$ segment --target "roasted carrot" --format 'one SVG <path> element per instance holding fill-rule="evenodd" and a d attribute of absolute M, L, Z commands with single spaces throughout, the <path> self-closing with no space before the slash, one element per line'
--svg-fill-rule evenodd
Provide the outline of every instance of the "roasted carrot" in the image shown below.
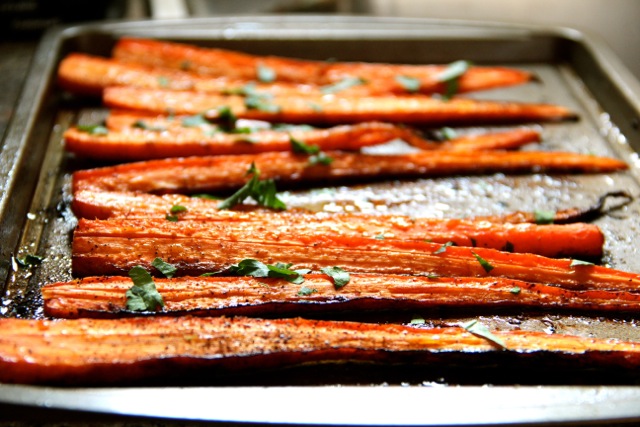
<path fill-rule="evenodd" d="M 573 291 L 547 285 L 500 278 L 431 278 L 415 276 L 360 274 L 351 274 L 349 283 L 337 291 L 332 280 L 321 274 L 307 274 L 302 284 L 292 284 L 282 279 L 243 277 L 184 277 L 169 279 L 155 279 L 155 285 L 164 302 L 164 308 L 154 313 L 161 315 L 182 315 L 215 316 L 222 315 L 275 316 L 306 315 L 312 312 L 341 312 L 348 309 L 350 313 L 389 310 L 412 310 L 448 307 L 455 309 L 494 307 L 549 309 L 569 309 L 605 312 L 637 312 L 640 308 L 640 295 L 626 292 L 588 291 Z M 45 285 L 42 289 L 45 315 L 60 318 L 94 317 L 107 318 L 135 314 L 127 310 L 125 293 L 133 286 L 130 277 L 93 277 Z"/>
<path fill-rule="evenodd" d="M 412 218 L 400 215 L 274 213 L 221 211 L 210 202 L 208 212 L 198 212 L 198 208 L 206 208 L 206 204 L 195 199 L 193 204 L 179 196 L 169 196 L 159 205 L 151 198 L 125 198 L 114 201 L 121 204 L 121 210 L 128 219 L 140 218 L 163 219 L 170 213 L 172 206 L 181 206 L 182 212 L 179 216 L 180 224 L 186 229 L 206 229 L 214 230 L 232 228 L 234 233 L 262 235 L 276 229 L 280 233 L 302 234 L 311 233 L 384 239 L 427 241 L 443 244 L 449 242 L 461 246 L 489 248 L 507 250 L 514 252 L 533 253 L 551 257 L 574 257 L 582 259 L 593 259 L 601 257 L 604 240 L 603 234 L 596 225 L 580 223 L 564 225 L 504 224 L 456 219 Z M 122 221 L 125 229 L 128 221 Z"/>
<path fill-rule="evenodd" d="M 330 151 L 325 153 L 332 161 L 329 165 L 311 165 L 309 156 L 285 152 L 263 153 L 252 155 L 209 156 L 146 161 L 80 171 L 73 174 L 74 192 L 86 189 L 101 191 L 136 191 L 161 193 L 174 192 L 198 192 L 227 190 L 241 187 L 248 179 L 246 175 L 252 164 L 259 168 L 261 179 L 272 179 L 284 183 L 322 183 L 353 178 L 372 179 L 447 176 L 463 174 L 544 172 L 563 173 L 578 172 L 582 173 L 613 172 L 628 168 L 625 163 L 616 159 L 571 153 L 549 152 L 513 152 L 485 151 L 480 154 L 471 152 L 421 152 L 397 155 L 371 155 Z"/>
<path fill-rule="evenodd" d="M 529 143 L 541 141 L 541 135 L 537 130 L 524 128 L 496 132 L 492 132 L 481 134 L 472 134 L 459 136 L 442 142 L 437 142 L 415 138 L 407 142 L 416 147 L 425 150 L 462 151 L 506 150 L 518 148 Z"/>
<path fill-rule="evenodd" d="M 138 120 L 135 127 L 120 131 L 97 134 L 84 131 L 79 128 L 70 128 L 64 134 L 65 148 L 79 156 L 90 158 L 117 160 L 140 160 L 187 156 L 243 154 L 292 150 L 292 139 L 310 146 L 315 146 L 322 150 L 356 150 L 363 147 L 380 144 L 399 138 L 410 141 L 414 144 L 425 143 L 417 134 L 406 128 L 395 125 L 375 122 L 336 126 L 328 129 L 306 128 L 258 129 L 252 131 L 248 128 L 242 128 L 225 132 L 212 125 L 204 124 L 194 127 L 182 127 L 179 120 L 176 125 L 166 127 L 155 120 Z"/>
<path fill-rule="evenodd" d="M 80 219 L 74 234 L 72 246 L 72 269 L 75 276 L 124 275 L 137 264 L 149 269 L 156 256 L 178 266 L 180 275 L 195 275 L 223 270 L 245 259 L 255 259 L 267 264 L 292 263 L 295 268 L 310 268 L 315 270 L 336 265 L 355 273 L 417 274 L 422 275 L 485 277 L 504 277 L 533 282 L 551 284 L 574 289 L 622 290 L 636 292 L 640 290 L 640 275 L 590 264 L 586 265 L 569 259 L 553 259 L 537 255 L 505 252 L 492 249 L 455 246 L 437 243 L 347 236 L 319 232 L 293 233 L 266 225 L 245 230 L 239 229 L 233 224 L 225 225 L 207 222 L 133 219 L 91 220 Z"/>
<path fill-rule="evenodd" d="M 484 354 L 500 352 L 502 356 L 510 356 L 530 368 L 538 359 L 527 356 L 552 356 L 555 362 L 579 359 L 583 367 L 618 367 L 634 369 L 640 366 L 640 352 L 637 343 L 525 331 L 492 331 L 492 340 L 458 327 L 425 329 L 391 324 L 380 325 L 339 321 L 321 321 L 298 319 L 202 318 L 188 317 L 144 317 L 116 320 L 81 319 L 60 321 L 9 319 L 0 319 L 0 381 L 5 383 L 102 385 L 145 380 L 168 383 L 177 379 L 196 378 L 218 374 L 223 375 L 315 363 L 342 362 L 433 364 L 444 367 L 464 354 L 471 364 Z"/>
<path fill-rule="evenodd" d="M 403 77 L 414 79 L 419 83 L 414 90 L 424 93 L 444 92 L 445 86 L 439 77 L 447 66 L 439 65 L 405 65 L 372 63 L 311 61 L 273 56 L 260 56 L 220 49 L 204 48 L 189 45 L 142 39 L 123 38 L 116 45 L 113 51 L 113 56 L 120 61 L 190 71 L 200 74 L 214 76 L 224 76 L 236 79 L 260 80 L 260 68 L 271 70 L 274 81 L 285 82 L 312 83 L 318 85 L 334 84 L 346 78 L 359 78 L 364 84 L 375 87 L 380 91 L 407 93 L 408 89 L 400 81 Z M 526 83 L 532 79 L 532 75 L 525 71 L 501 67 L 483 67 L 473 66 L 462 75 L 459 82 L 459 92 L 465 92 Z"/>
<path fill-rule="evenodd" d="M 229 107 L 234 115 L 241 118 L 289 123 L 328 124 L 353 123 L 367 121 L 397 122 L 426 125 L 441 125 L 467 123 L 506 123 L 568 120 L 575 118 L 575 114 L 559 105 L 488 101 L 458 98 L 447 100 L 423 97 L 400 96 L 354 97 L 324 96 L 299 96 L 273 97 L 222 95 L 190 91 L 177 91 L 142 89 L 127 87 L 109 87 L 104 90 L 103 101 L 109 107 L 165 114 L 171 113 L 188 115 L 205 114 L 208 119 L 218 119 L 222 107 Z"/>

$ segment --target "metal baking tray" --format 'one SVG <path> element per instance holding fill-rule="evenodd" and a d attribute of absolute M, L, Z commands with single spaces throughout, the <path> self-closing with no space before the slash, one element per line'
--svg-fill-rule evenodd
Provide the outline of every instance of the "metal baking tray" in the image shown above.
<path fill-rule="evenodd" d="M 478 98 L 557 103 L 571 108 L 581 116 L 579 121 L 539 125 L 545 140 L 533 149 L 565 150 L 621 157 L 631 165 L 630 171 L 611 175 L 495 175 L 365 183 L 285 192 L 283 196 L 289 205 L 329 211 L 388 212 L 447 217 L 506 213 L 515 210 L 554 209 L 591 206 L 603 193 L 620 190 L 639 196 L 640 85 L 606 46 L 596 39 L 571 29 L 411 19 L 333 16 L 244 16 L 171 21 L 107 23 L 52 30 L 42 39 L 12 123 L 0 152 L 0 169 L 5 178 L 0 182 L 1 257 L 0 262 L 0 316 L 32 318 L 43 317 L 39 289 L 43 283 L 70 279 L 70 238 L 76 221 L 69 207 L 70 172 L 95 165 L 65 154 L 60 136 L 66 127 L 77 122 L 96 122 L 105 114 L 98 101 L 69 96 L 55 86 L 56 64 L 72 50 L 107 56 L 116 40 L 124 35 L 158 38 L 246 51 L 303 58 L 412 63 L 445 63 L 460 59 L 525 68 L 534 72 L 540 81 L 517 87 L 471 94 Z M 405 368 L 375 371 L 344 367 L 294 369 L 271 377 L 253 377 L 230 383 L 114 388 L 61 388 L 0 384 L 0 411 L 20 418 L 109 420 L 136 417 L 167 421 L 355 425 L 449 425 L 624 422 L 640 420 L 640 382 L 635 372 L 587 372 L 566 367 L 542 370 L 485 363 L 446 370 Z M 493 328 L 515 328 L 640 341 L 639 320 L 630 316 L 604 317 L 582 313 L 526 312 L 494 312 L 452 313 L 436 310 L 420 313 L 430 325 L 449 325 L 474 317 Z M 640 272 L 636 243 L 640 237 L 640 202 L 635 200 L 596 220 L 606 235 L 605 263 L 621 270 Z M 34 269 L 15 269 L 14 256 L 33 252 L 46 258 Z"/>

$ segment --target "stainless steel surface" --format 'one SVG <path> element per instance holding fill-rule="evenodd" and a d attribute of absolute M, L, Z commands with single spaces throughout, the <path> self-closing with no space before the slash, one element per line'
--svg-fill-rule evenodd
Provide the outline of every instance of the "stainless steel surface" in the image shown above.
<path fill-rule="evenodd" d="M 622 157 L 632 165 L 630 172 L 606 176 L 548 176 L 544 175 L 463 177 L 372 184 L 288 192 L 283 195 L 289 203 L 333 211 L 395 212 L 436 216 L 459 216 L 506 212 L 517 209 L 552 209 L 570 206 L 588 206 L 604 192 L 623 188 L 639 195 L 637 156 L 634 150 L 640 149 L 638 84 L 612 54 L 598 42 L 571 30 L 419 20 L 336 17 L 328 22 L 325 17 L 275 16 L 105 24 L 73 28 L 47 36 L 38 50 L 19 105 L 0 153 L 0 166 L 8 178 L 2 182 L 0 201 L 3 239 L 2 270 L 5 287 L 0 314 L 21 317 L 42 316 L 38 289 L 42 283 L 69 278 L 69 235 L 75 223 L 69 209 L 69 172 L 88 165 L 65 155 L 59 140 L 63 128 L 77 120 L 95 120 L 103 111 L 97 104 L 64 96 L 54 85 L 55 65 L 71 49 L 106 55 L 117 37 L 126 34 L 173 39 L 263 53 L 324 59 L 369 60 L 400 62 L 446 62 L 461 58 L 522 67 L 538 73 L 541 83 L 481 93 L 476 97 L 560 103 L 578 111 L 581 121 L 541 126 L 545 142 L 536 148 L 551 150 L 561 149 Z M 633 376 L 618 373 L 607 382 L 607 374 L 582 378 L 568 377 L 559 372 L 526 381 L 543 386 L 518 386 L 499 367 L 490 373 L 501 386 L 488 387 L 473 386 L 473 379 L 457 378 L 453 381 L 431 381 L 433 377 L 409 377 L 409 386 L 384 386 L 384 380 L 368 387 L 265 387 L 258 383 L 250 387 L 74 389 L 0 385 L 0 403 L 13 408 L 26 407 L 45 412 L 50 408 L 93 413 L 165 417 L 175 419 L 278 423 L 381 424 L 454 424 L 572 422 L 639 419 L 638 387 L 617 387 L 610 384 L 637 384 Z M 496 328 L 517 328 L 610 337 L 640 340 L 640 330 L 634 317 L 604 318 L 577 313 L 485 313 L 473 314 Z M 640 236 L 640 206 L 637 201 L 617 213 L 598 220 L 606 235 L 606 262 L 620 269 L 640 272 L 640 263 L 634 243 Z M 33 270 L 13 270 L 10 256 L 27 251 L 47 256 L 41 267 Z M 464 316 L 422 313 L 433 324 L 458 324 Z M 337 411 L 312 412 L 316 402 L 331 400 Z M 570 385 L 575 383 L 589 386 L 554 387 L 550 384 Z M 154 405 L 131 405 L 153 399 Z M 250 405 L 255 411 L 242 410 L 241 405 Z M 209 406 L 197 402 L 218 402 Z"/>

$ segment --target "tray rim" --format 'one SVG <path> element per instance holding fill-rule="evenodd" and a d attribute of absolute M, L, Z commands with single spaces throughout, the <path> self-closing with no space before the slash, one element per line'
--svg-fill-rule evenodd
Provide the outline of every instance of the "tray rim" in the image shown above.
<path fill-rule="evenodd" d="M 489 424 L 572 423 L 640 420 L 640 386 L 543 386 L 369 387 L 331 386 L 309 387 L 217 387 L 109 388 L 64 388 L 22 385 L 0 384 L 0 407 L 12 409 L 25 408 L 46 414 L 54 410 L 77 414 L 106 414 L 124 417 L 265 424 L 334 425 L 484 425 Z M 340 25 L 351 23 L 366 24 L 392 24 L 400 26 L 424 26 L 411 31 L 394 28 L 384 32 L 383 37 L 425 37 L 436 29 L 470 29 L 462 36 L 467 37 L 475 32 L 503 37 L 509 36 L 548 35 L 567 39 L 582 45 L 609 75 L 612 82 L 640 116 L 640 84 L 622 62 L 599 37 L 570 28 L 437 19 L 355 16 L 338 16 L 330 16 Z M 201 35 L 203 31 L 229 32 L 224 37 L 260 36 L 263 29 L 241 28 L 243 22 L 258 23 L 286 37 L 288 29 L 276 27 L 281 22 L 326 22 L 327 15 L 229 15 L 219 17 L 150 21 L 121 21 L 52 28 L 44 35 L 34 56 L 33 69 L 43 68 L 51 72 L 64 39 L 87 32 L 99 32 L 114 35 L 128 33 L 162 31 L 167 38 Z M 0 149 L 0 166 L 25 161 L 27 141 L 49 81 L 31 70 L 25 81 L 24 88 L 13 119 L 5 135 L 5 144 Z M 7 179 L 0 188 L 0 220 L 17 184 L 17 170 L 12 168 Z M 309 401 L 319 398 L 339 403 L 344 411 L 327 411 L 319 421 L 317 413 L 307 409 Z M 132 406 L 132 400 L 154 398 L 153 405 Z M 344 28 L 335 35 L 361 34 L 361 29 Z M 223 408 L 210 407 L 202 402 L 226 401 Z M 247 402 L 261 411 L 260 417 L 246 410 Z M 402 410 L 399 414 L 388 402 L 402 402 Z M 194 29 L 193 25 L 214 26 L 219 27 L 207 30 Z M 465 411 L 454 410 L 462 401 Z M 175 405 L 176 398 L 188 404 Z M 380 27 L 369 34 L 380 34 Z M 452 30 L 446 37 L 456 35 Z"/>

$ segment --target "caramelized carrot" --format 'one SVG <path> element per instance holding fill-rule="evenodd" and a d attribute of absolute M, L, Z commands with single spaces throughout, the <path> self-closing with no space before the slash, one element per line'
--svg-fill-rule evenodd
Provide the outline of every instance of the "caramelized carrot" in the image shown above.
<path fill-rule="evenodd" d="M 179 205 L 186 209 L 179 217 L 181 226 L 187 229 L 201 228 L 215 230 L 231 227 L 234 233 L 244 233 L 261 235 L 277 228 L 278 232 L 295 234 L 318 233 L 340 236 L 349 236 L 387 239 L 428 241 L 442 244 L 450 242 L 460 246 L 489 248 L 544 255 L 550 257 L 574 257 L 582 259 L 601 258 L 604 236 L 596 225 L 580 223 L 564 225 L 505 224 L 455 219 L 412 218 L 399 215 L 327 214 L 246 212 L 220 211 L 210 202 L 208 212 L 198 212 L 198 207 L 206 209 L 206 203 L 195 200 L 193 204 L 186 198 L 169 196 L 159 205 L 149 198 L 125 199 L 115 201 L 123 204 L 121 209 L 127 218 L 154 218 L 162 220 L 169 214 L 172 206 Z"/>
<path fill-rule="evenodd" d="M 506 150 L 518 148 L 529 143 L 541 141 L 541 136 L 539 132 L 533 129 L 521 128 L 498 132 L 491 132 L 483 134 L 475 134 L 459 136 L 443 142 L 439 143 L 427 140 L 413 139 L 407 142 L 416 147 L 425 150 L 462 151 Z"/>
<path fill-rule="evenodd" d="M 293 232 L 266 224 L 242 229 L 233 224 L 191 221 L 173 222 L 155 219 L 132 219 L 90 220 L 80 219 L 74 234 L 72 246 L 72 269 L 75 276 L 124 275 L 136 264 L 148 268 L 156 257 L 178 266 L 181 275 L 195 275 L 222 270 L 245 259 L 252 258 L 270 265 L 280 262 L 293 264 L 294 268 L 309 268 L 316 270 L 337 265 L 353 273 L 416 274 L 423 275 L 436 274 L 440 276 L 503 277 L 532 282 L 552 284 L 572 289 L 623 290 L 637 292 L 640 288 L 640 275 L 594 265 L 578 265 L 570 259 L 554 259 L 532 254 L 513 253 L 478 247 L 474 248 L 411 240 L 379 239 L 318 232 Z"/>
<path fill-rule="evenodd" d="M 525 331 L 493 331 L 493 335 L 509 352 L 490 340 L 458 327 L 425 329 L 391 324 L 380 325 L 350 322 L 306 320 L 302 319 L 199 318 L 187 317 L 144 317 L 115 320 L 81 319 L 60 321 L 9 319 L 0 319 L 0 381 L 6 383 L 102 385 L 145 380 L 169 383 L 174 380 L 240 372 L 250 372 L 315 363 L 362 362 L 384 364 L 402 363 L 418 365 L 435 363 L 443 367 L 464 355 L 470 364 L 489 353 L 511 356 L 529 368 L 540 358 L 532 358 L 527 355 L 553 356 L 555 362 L 580 359 L 581 366 L 637 368 L 640 364 L 640 352 L 637 343 Z"/>
<path fill-rule="evenodd" d="M 116 45 L 113 51 L 113 56 L 120 61 L 191 71 L 200 74 L 214 76 L 224 76 L 236 79 L 253 80 L 259 79 L 259 68 L 264 67 L 273 71 L 273 78 L 279 82 L 312 83 L 318 85 L 327 85 L 336 83 L 345 78 L 359 78 L 368 85 L 381 88 L 377 91 L 407 93 L 407 89 L 397 79 L 407 77 L 420 81 L 418 91 L 422 93 L 444 92 L 445 87 L 440 80 L 440 75 L 447 67 L 442 65 L 399 65 L 395 64 L 330 62 L 303 60 L 273 56 L 261 56 L 220 49 L 204 48 L 189 45 L 142 39 L 122 38 Z M 532 79 L 531 74 L 525 71 L 501 67 L 481 67 L 473 66 L 462 75 L 459 82 L 459 92 L 465 92 L 526 83 Z"/>
<path fill-rule="evenodd" d="M 207 123 L 194 127 L 182 127 L 180 119 L 174 120 L 174 124 L 164 125 L 166 121 L 137 119 L 135 127 L 130 127 L 123 131 L 109 132 L 105 134 L 93 134 L 77 128 L 70 128 L 64 134 L 65 145 L 67 150 L 79 156 L 90 158 L 117 160 L 140 160 L 187 156 L 243 154 L 292 150 L 291 138 L 311 146 L 316 146 L 322 150 L 356 150 L 363 147 L 380 144 L 399 138 L 411 141 L 415 144 L 423 141 L 417 134 L 406 128 L 390 124 L 371 122 L 337 126 L 326 129 L 285 128 L 281 130 L 275 129 L 254 130 L 248 133 L 235 131 L 225 132 Z"/>
<path fill-rule="evenodd" d="M 511 152 L 485 151 L 480 154 L 464 152 L 424 152 L 396 155 L 370 155 L 355 153 L 325 152 L 332 160 L 331 165 L 310 165 L 309 156 L 285 152 L 263 153 L 252 155 L 209 156 L 146 161 L 80 171 L 73 174 L 74 191 L 89 189 L 97 191 L 136 191 L 161 193 L 174 192 L 198 192 L 227 190 L 241 187 L 247 180 L 246 174 L 253 163 L 260 170 L 262 179 L 272 178 L 283 183 L 314 183 L 359 178 L 372 179 L 447 176 L 463 174 L 545 172 L 579 172 L 583 173 L 610 172 L 626 169 L 627 165 L 617 159 L 570 153 L 551 152 Z"/>
<path fill-rule="evenodd" d="M 109 107 L 165 114 L 169 113 L 190 115 L 203 113 L 210 119 L 218 119 L 222 107 L 230 108 L 234 115 L 241 118 L 289 123 L 328 124 L 351 123 L 369 121 L 399 122 L 426 125 L 441 125 L 465 123 L 501 123 L 566 120 L 575 118 L 575 114 L 563 107 L 554 105 L 510 102 L 486 101 L 459 98 L 448 100 L 423 97 L 399 96 L 340 97 L 326 96 L 247 97 L 235 95 L 228 96 L 190 91 L 175 91 L 142 89 L 127 87 L 109 87 L 104 90 L 103 101 Z"/>
<path fill-rule="evenodd" d="M 434 278 L 393 275 L 351 274 L 349 284 L 337 291 L 332 280 L 323 275 L 304 275 L 304 283 L 296 285 L 282 279 L 243 277 L 185 277 L 170 279 L 155 279 L 155 284 L 164 301 L 164 307 L 155 314 L 212 316 L 223 315 L 274 316 L 307 315 L 312 312 L 341 312 L 348 309 L 351 314 L 358 311 L 409 310 L 450 307 L 455 309 L 473 307 L 496 307 L 548 309 L 571 309 L 608 312 L 640 311 L 640 295 L 626 292 L 588 291 L 574 291 L 546 285 L 501 278 Z M 42 289 L 45 315 L 60 318 L 96 317 L 116 317 L 127 313 L 125 292 L 133 286 L 130 277 L 93 277 L 45 285 Z"/>

